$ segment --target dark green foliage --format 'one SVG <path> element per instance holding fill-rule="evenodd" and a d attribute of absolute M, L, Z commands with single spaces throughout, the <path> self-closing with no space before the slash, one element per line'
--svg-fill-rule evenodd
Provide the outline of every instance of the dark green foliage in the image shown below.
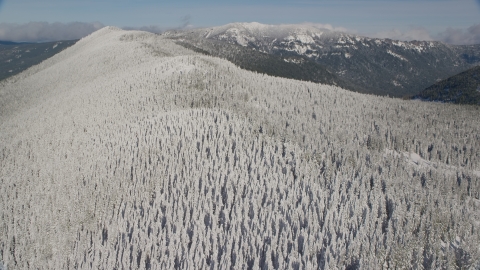
<path fill-rule="evenodd" d="M 467 104 L 480 105 L 480 66 L 478 66 L 454 76 L 436 83 L 422 91 L 419 95 L 414 97 L 426 100 L 433 101 L 448 102 L 460 104 Z"/>
<path fill-rule="evenodd" d="M 20 42 L 4 41 L 0 41 L 0 45 L 16 45 L 29 44 L 33 44 L 35 43 L 25 42 Z"/>
<path fill-rule="evenodd" d="M 179 41 L 176 43 L 186 48 L 205 55 L 212 55 L 207 51 L 205 50 L 194 46 L 189 43 L 183 41 Z"/>
<path fill-rule="evenodd" d="M 2 80 L 19 73 L 34 65 L 38 64 L 44 60 L 49 58 L 76 43 L 78 41 L 74 40 L 72 41 L 64 41 L 40 43 L 18 43 L 6 41 L 0 41 L 0 80 Z"/>
<path fill-rule="evenodd" d="M 276 55 L 262 52 L 249 48 L 234 44 L 227 43 L 215 40 L 201 39 L 183 39 L 176 42 L 184 47 L 203 54 L 223 58 L 235 64 L 243 69 L 273 76 L 293 79 L 338 86 L 358 92 L 368 92 L 365 89 L 340 78 L 316 62 L 306 57 L 294 54 Z"/>
<path fill-rule="evenodd" d="M 277 76 L 330 84 L 335 84 L 344 88 L 358 92 L 397 97 L 413 96 L 439 80 L 452 76 L 468 69 L 480 62 L 480 45 L 457 46 L 445 44 L 440 42 L 420 41 L 405 42 L 387 39 L 379 39 L 363 37 L 342 33 L 305 27 L 255 25 L 245 24 L 233 24 L 215 28 L 165 33 L 180 40 L 185 44 L 206 50 L 213 56 L 220 56 L 246 69 Z M 260 54 L 269 54 L 279 58 L 268 58 Z M 279 63 L 285 60 L 291 63 Z"/>
<path fill-rule="evenodd" d="M 412 42 L 411 46 L 418 46 L 418 48 L 428 48 L 423 50 L 409 49 L 399 46 L 393 41 L 387 39 L 380 43 L 374 39 L 366 39 L 361 42 L 369 46 L 356 45 L 356 49 L 349 47 L 338 47 L 343 44 L 328 43 L 318 50 L 320 57 L 310 59 L 321 64 L 331 70 L 342 79 L 353 83 L 358 87 L 368 90 L 362 92 L 380 95 L 387 95 L 395 97 L 401 97 L 407 95 L 415 95 L 439 79 L 451 76 L 467 69 L 480 60 L 480 46 L 451 46 L 436 42 Z M 281 48 L 271 53 L 283 55 L 286 51 Z M 346 53 L 352 57 L 345 57 Z M 340 38 L 335 36 L 334 40 Z"/>
<path fill-rule="evenodd" d="M 480 63 L 480 52 L 479 45 L 465 45 L 463 46 L 457 46 L 457 50 L 461 51 L 461 58 L 466 62 L 470 64 L 476 64 Z"/>

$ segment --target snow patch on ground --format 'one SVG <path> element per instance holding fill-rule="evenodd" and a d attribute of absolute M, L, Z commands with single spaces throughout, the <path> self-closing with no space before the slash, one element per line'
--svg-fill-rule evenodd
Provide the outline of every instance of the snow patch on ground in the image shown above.
<path fill-rule="evenodd" d="M 302 59 L 289 58 L 285 58 L 284 61 L 287 62 L 291 63 L 300 64 L 304 62 L 304 60 Z"/>
<path fill-rule="evenodd" d="M 392 44 L 396 46 L 406 48 L 405 43 L 406 42 L 398 41 L 393 41 Z"/>
<path fill-rule="evenodd" d="M 308 49 L 304 46 L 297 44 L 295 46 L 295 51 L 296 51 L 300 54 L 305 54 L 307 50 Z"/>
<path fill-rule="evenodd" d="M 408 156 L 408 157 L 411 161 L 417 165 L 418 165 L 422 162 L 424 161 L 418 154 L 414 153 L 410 153 Z"/>
<path fill-rule="evenodd" d="M 419 155 L 415 153 L 411 152 L 403 152 L 399 153 L 398 151 L 389 149 L 385 149 L 385 156 L 392 155 L 396 158 L 400 158 L 403 157 L 406 161 L 412 165 L 420 166 L 422 167 L 426 167 L 437 168 L 438 166 L 436 163 L 428 161 L 424 159 Z"/>
<path fill-rule="evenodd" d="M 396 86 L 397 87 L 403 87 L 398 81 L 394 80 L 393 82 L 392 80 L 392 84 Z"/>
<path fill-rule="evenodd" d="M 312 34 L 314 38 L 315 37 L 320 38 L 323 34 L 323 32 L 316 32 Z"/>
<path fill-rule="evenodd" d="M 426 168 L 442 170 L 449 173 L 454 174 L 458 172 L 459 168 L 455 166 L 453 166 L 438 162 L 426 160 L 416 153 L 410 152 L 399 152 L 395 150 L 385 149 L 385 156 L 393 156 L 396 158 L 404 158 L 410 165 Z M 467 172 L 480 178 L 480 171 L 476 170 L 464 170 Z"/>
<path fill-rule="evenodd" d="M 314 39 L 311 36 L 303 34 L 302 35 L 298 35 L 296 38 L 296 40 L 305 44 L 313 44 L 315 43 Z"/>
<path fill-rule="evenodd" d="M 391 51 L 392 50 L 387 50 L 387 53 L 397 58 L 398 58 L 403 61 L 407 61 L 408 63 L 408 60 L 402 56 Z"/>
<path fill-rule="evenodd" d="M 320 55 L 316 52 L 311 52 L 313 53 L 307 53 L 305 54 L 306 56 L 311 58 L 312 57 L 317 57 Z"/>
<path fill-rule="evenodd" d="M 417 51 L 418 53 L 422 53 L 424 50 L 424 48 L 420 46 L 413 46 L 413 49 Z"/>

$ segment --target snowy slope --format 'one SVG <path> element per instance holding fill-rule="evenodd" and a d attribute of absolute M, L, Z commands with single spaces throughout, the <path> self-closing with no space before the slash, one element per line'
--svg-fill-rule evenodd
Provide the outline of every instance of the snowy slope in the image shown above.
<path fill-rule="evenodd" d="M 363 95 L 335 87 L 266 76 L 242 70 L 227 61 L 194 53 L 159 35 L 107 27 L 94 33 L 50 59 L 0 84 L 0 264 L 9 269 L 119 269 L 241 269 L 266 268 L 270 269 L 357 268 L 451 268 L 457 265 L 464 267 L 478 265 L 480 235 L 479 120 L 476 108 L 424 103 Z"/>

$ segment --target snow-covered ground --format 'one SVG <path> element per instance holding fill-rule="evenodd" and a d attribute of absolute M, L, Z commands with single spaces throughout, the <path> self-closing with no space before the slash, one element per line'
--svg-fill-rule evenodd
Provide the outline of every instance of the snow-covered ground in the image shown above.
<path fill-rule="evenodd" d="M 0 261 L 0 265 L 10 269 L 115 269 L 229 269 L 324 269 L 437 268 L 468 267 L 478 265 L 479 252 L 480 147 L 478 110 L 474 108 L 409 101 L 352 93 L 336 87 L 271 77 L 242 70 L 227 61 L 194 53 L 159 35 L 105 27 L 44 62 L 0 83 Z"/>

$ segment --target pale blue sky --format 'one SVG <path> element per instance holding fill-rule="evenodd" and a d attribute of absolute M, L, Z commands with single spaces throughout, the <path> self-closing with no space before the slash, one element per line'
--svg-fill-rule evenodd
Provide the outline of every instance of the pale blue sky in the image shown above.
<path fill-rule="evenodd" d="M 344 28 L 351 32 L 367 35 L 392 37 L 403 34 L 405 40 L 410 35 L 432 39 L 445 34 L 448 29 L 468 32 L 468 28 L 480 24 L 480 0 L 318 0 L 302 0 L 298 1 L 278 0 L 237 1 L 231 0 L 186 1 L 156 0 L 4 0 L 0 0 L 0 24 L 24 24 L 30 22 L 66 23 L 73 22 L 99 22 L 105 25 L 124 27 L 156 26 L 162 29 L 183 26 L 187 15 L 189 19 L 187 23 L 195 27 L 203 27 L 227 24 L 231 22 L 250 22 L 254 21 L 267 24 L 312 23 L 329 24 L 337 28 Z"/>

